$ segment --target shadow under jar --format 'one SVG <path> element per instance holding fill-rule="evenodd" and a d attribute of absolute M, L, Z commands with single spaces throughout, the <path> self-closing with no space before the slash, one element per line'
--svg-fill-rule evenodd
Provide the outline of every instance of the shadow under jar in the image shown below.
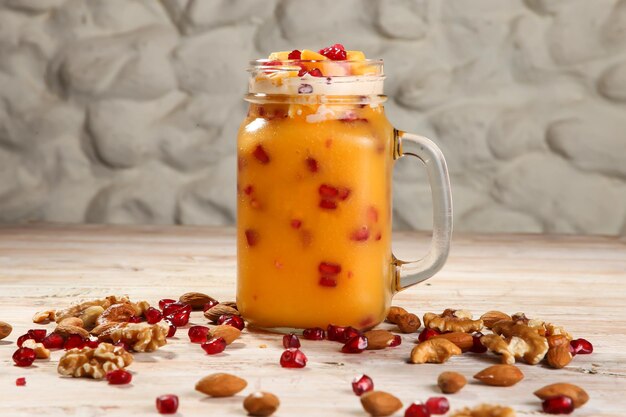
<path fill-rule="evenodd" d="M 237 304 L 242 315 L 252 326 L 279 331 L 336 325 L 370 328 L 384 320 L 394 293 L 431 277 L 441 268 L 447 257 L 452 225 L 449 181 L 444 158 L 438 148 L 428 139 L 395 130 L 385 116 L 384 108 L 382 60 L 371 60 L 352 63 L 344 61 L 292 61 L 280 63 L 259 60 L 252 63 L 248 95 L 249 110 L 238 134 L 238 183 L 237 244 L 238 267 Z M 426 165 L 433 196 L 434 229 L 431 249 L 423 259 L 409 263 L 396 259 L 391 252 L 392 214 L 392 170 L 394 161 L 405 155 L 418 156 Z M 361 65 L 362 76 L 331 75 L 327 77 L 297 76 L 298 69 L 307 65 L 324 65 L 324 74 L 341 74 L 345 65 Z"/>

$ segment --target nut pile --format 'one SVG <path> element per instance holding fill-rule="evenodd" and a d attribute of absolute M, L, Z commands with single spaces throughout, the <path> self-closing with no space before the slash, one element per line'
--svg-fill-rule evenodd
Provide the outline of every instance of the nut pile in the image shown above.
<path fill-rule="evenodd" d="M 58 373 L 64 376 L 106 379 L 112 385 L 130 384 L 133 375 L 125 369 L 133 362 L 133 353 L 151 352 L 167 344 L 167 338 L 174 336 L 178 327 L 187 326 L 192 310 L 200 310 L 211 326 L 194 325 L 188 328 L 189 341 L 211 355 L 219 354 L 240 337 L 246 325 L 234 302 L 220 302 L 205 294 L 194 292 L 184 294 L 178 299 L 160 299 L 157 309 L 145 301 L 133 302 L 127 297 L 113 295 L 100 299 L 80 302 L 59 310 L 45 310 L 34 315 L 33 322 L 41 324 L 56 322 L 56 328 L 49 335 L 46 329 L 32 329 L 17 338 L 18 348 L 12 356 L 16 366 L 28 367 L 37 359 L 50 358 L 51 350 L 66 349 L 58 364 Z M 593 353 L 593 345 L 584 339 L 575 339 L 564 329 L 547 322 L 528 318 L 522 313 L 510 315 L 497 311 L 489 311 L 476 320 L 469 311 L 448 309 L 439 314 L 426 312 L 422 319 L 400 307 L 392 306 L 385 321 L 395 325 L 400 333 L 417 335 L 416 345 L 411 349 L 408 362 L 414 364 L 443 363 L 466 353 L 499 355 L 501 364 L 490 366 L 475 374 L 474 379 L 487 386 L 508 387 L 523 381 L 524 373 L 515 365 L 518 360 L 533 366 L 543 362 L 558 370 L 569 364 L 575 355 Z M 365 351 L 393 348 L 402 345 L 402 336 L 380 328 L 362 331 L 352 327 L 329 324 L 326 329 L 316 328 L 305 329 L 300 337 L 313 341 L 326 340 L 342 344 L 338 351 L 347 354 L 358 354 Z M 534 393 L 542 402 L 542 411 L 552 414 L 567 414 L 586 403 L 589 397 L 581 387 L 567 383 L 557 383 L 543 387 Z M 367 375 L 358 375 L 352 382 L 352 390 L 359 397 L 363 409 L 372 416 L 388 416 L 403 408 L 402 401 L 389 392 L 374 389 L 374 381 Z M 210 397 L 231 397 L 244 390 L 248 384 L 243 378 L 226 373 L 215 373 L 197 381 L 196 390 Z M 299 335 L 292 333 L 282 336 L 283 351 L 278 361 L 283 368 L 306 368 L 308 358 L 302 350 Z M 242 404 L 248 415 L 269 416 L 279 408 L 279 400 L 273 393 L 255 391 L 244 398 Z M 404 411 L 405 417 L 426 417 L 448 413 L 450 406 L 447 397 L 432 397 L 423 402 L 412 402 Z M 452 417 L 510 417 L 516 414 L 511 408 L 495 405 L 485 404 L 452 412 Z M 467 385 L 467 378 L 458 372 L 447 371 L 440 374 L 436 382 L 443 394 L 455 394 Z M 179 401 L 177 395 L 167 394 L 156 398 L 156 409 L 164 415 L 177 412 Z M 6 338 L 13 330 L 8 323 L 0 322 L 0 339 Z M 25 386 L 26 378 L 16 379 L 16 385 Z"/>

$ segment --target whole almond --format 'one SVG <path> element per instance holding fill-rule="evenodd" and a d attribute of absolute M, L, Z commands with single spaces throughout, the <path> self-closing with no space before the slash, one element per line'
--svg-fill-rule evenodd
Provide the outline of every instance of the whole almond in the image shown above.
<path fill-rule="evenodd" d="M 411 313 L 398 316 L 396 320 L 396 324 L 402 333 L 414 333 L 420 328 L 421 324 L 419 317 Z"/>
<path fill-rule="evenodd" d="M 485 313 L 479 318 L 483 320 L 484 327 L 491 329 L 496 322 L 503 320 L 508 320 L 508 321 L 512 320 L 511 316 L 505 313 L 498 311 L 489 311 Z"/>
<path fill-rule="evenodd" d="M 264 417 L 269 416 L 276 411 L 280 404 L 279 398 L 273 394 L 266 392 L 256 392 L 249 395 L 244 399 L 243 404 L 244 409 L 252 416 Z"/>
<path fill-rule="evenodd" d="M 570 351 L 570 346 L 569 339 L 564 335 L 559 334 L 550 336 L 547 339 L 549 348 L 545 358 L 547 362 L 552 368 L 561 369 L 570 363 L 573 357 Z"/>
<path fill-rule="evenodd" d="M 555 396 L 564 395 L 571 398 L 575 408 L 578 408 L 585 404 L 589 399 L 589 397 L 585 390 L 576 385 L 567 383 L 557 383 L 548 385 L 534 392 L 534 395 L 543 400 Z"/>
<path fill-rule="evenodd" d="M 383 349 L 389 346 L 394 339 L 394 334 L 388 331 L 379 329 L 377 330 L 371 330 L 364 333 L 364 336 L 367 338 L 368 342 L 367 350 L 376 350 Z"/>
<path fill-rule="evenodd" d="M 453 332 L 449 333 L 445 333 L 434 336 L 433 338 L 444 338 L 450 341 L 459 347 L 463 351 L 467 351 L 473 347 L 473 339 L 472 335 L 467 333 L 461 332 Z"/>
<path fill-rule="evenodd" d="M 211 301 L 215 302 L 216 300 L 209 296 L 205 294 L 198 292 L 189 292 L 180 296 L 179 301 L 190 305 L 193 310 L 202 310 L 205 304 Z"/>
<path fill-rule="evenodd" d="M 247 382 L 243 379 L 231 374 L 223 373 L 216 373 L 207 376 L 201 379 L 196 383 L 195 388 L 198 391 L 213 397 L 227 397 L 232 396 L 241 391 L 247 386 Z"/>
<path fill-rule="evenodd" d="M 466 385 L 467 381 L 465 377 L 461 374 L 456 372 L 452 372 L 448 371 L 440 374 L 437 381 L 437 384 L 441 391 L 446 394 L 450 394 L 455 393 L 459 391 Z"/>
<path fill-rule="evenodd" d="M 53 333 L 57 333 L 65 337 L 70 336 L 68 335 L 76 334 L 80 336 L 85 339 L 89 338 L 89 332 L 83 328 L 71 325 L 63 324 L 59 323 Z"/>
<path fill-rule="evenodd" d="M 211 337 L 222 337 L 225 341 L 228 346 L 230 344 L 240 336 L 241 332 L 240 330 L 232 326 L 228 325 L 219 325 L 212 328 L 210 332 Z"/>
<path fill-rule="evenodd" d="M 513 386 L 524 378 L 524 375 L 518 367 L 511 365 L 499 364 L 501 365 L 495 365 L 484 369 L 475 375 L 474 378 L 488 385 L 495 386 L 506 387 Z"/>
<path fill-rule="evenodd" d="M 82 328 L 84 328 L 84 325 L 83 320 L 77 317 L 69 317 L 64 319 L 59 322 L 59 325 L 65 325 L 74 326 Z"/>
<path fill-rule="evenodd" d="M 397 306 L 392 306 L 390 308 L 386 318 L 386 322 L 387 321 L 391 323 L 396 324 L 399 317 L 403 315 L 409 314 L 408 311 L 401 307 Z"/>
<path fill-rule="evenodd" d="M 372 417 L 382 417 L 391 415 L 402 408 L 403 404 L 398 398 L 384 391 L 369 391 L 361 396 L 360 400 L 363 407 Z"/>
<path fill-rule="evenodd" d="M 217 323 L 220 316 L 225 315 L 230 316 L 235 315 L 240 316 L 239 312 L 234 308 L 223 303 L 221 303 L 214 306 L 208 310 L 204 312 L 204 316 L 213 323 Z"/>
<path fill-rule="evenodd" d="M 6 322 L 0 321 L 0 340 L 4 339 L 5 338 L 11 334 L 12 330 L 12 326 Z"/>

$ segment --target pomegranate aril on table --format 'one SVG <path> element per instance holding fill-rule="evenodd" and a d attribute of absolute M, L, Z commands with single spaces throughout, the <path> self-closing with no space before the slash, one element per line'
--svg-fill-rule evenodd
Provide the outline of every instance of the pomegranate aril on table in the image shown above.
<path fill-rule="evenodd" d="M 421 403 L 413 403 L 405 410 L 404 417 L 430 417 L 431 415 L 425 404 Z"/>
<path fill-rule="evenodd" d="M 165 307 L 171 304 L 173 304 L 177 302 L 177 300 L 171 299 L 160 299 L 158 303 L 159 307 L 162 311 L 166 308 Z"/>
<path fill-rule="evenodd" d="M 188 333 L 189 338 L 192 343 L 203 343 L 207 341 L 207 336 L 209 335 L 210 329 L 204 326 L 193 326 L 189 328 Z"/>
<path fill-rule="evenodd" d="M 162 312 L 157 309 L 153 307 L 149 307 L 144 313 L 144 315 L 148 324 L 155 324 L 162 320 L 163 314 L 162 316 Z"/>
<path fill-rule="evenodd" d="M 162 395 L 156 398 L 156 405 L 157 411 L 161 414 L 174 414 L 177 412 L 179 404 L 179 398 L 175 395 L 170 394 L 166 395 Z"/>
<path fill-rule="evenodd" d="M 571 349 L 570 350 L 573 355 L 582 354 L 589 354 L 593 353 L 593 345 L 589 341 L 585 339 L 579 338 L 570 342 Z"/>
<path fill-rule="evenodd" d="M 87 341 L 80 336 L 76 334 L 70 334 L 66 339 L 64 345 L 64 350 L 68 350 L 76 348 L 81 349 L 85 347 L 87 343 Z"/>
<path fill-rule="evenodd" d="M 364 336 L 358 335 L 349 339 L 344 345 L 341 350 L 344 353 L 360 353 L 367 348 L 368 344 L 368 339 Z"/>
<path fill-rule="evenodd" d="M 225 340 L 221 337 L 217 337 L 210 339 L 205 342 L 201 344 L 201 347 L 207 354 L 212 355 L 220 353 L 224 351 L 227 345 Z"/>
<path fill-rule="evenodd" d="M 203 309 L 204 313 L 205 312 L 207 311 L 216 305 L 219 304 L 219 301 L 215 300 L 212 300 L 204 304 Z"/>
<path fill-rule="evenodd" d="M 307 358 L 305 354 L 296 348 L 289 348 L 283 352 L 280 358 L 280 365 L 285 368 L 301 368 L 305 367 L 307 362 Z"/>
<path fill-rule="evenodd" d="M 177 329 L 178 328 L 174 325 L 170 323 L 167 324 L 169 324 L 169 328 L 168 332 L 166 336 L 168 338 L 174 337 L 176 333 Z"/>
<path fill-rule="evenodd" d="M 401 345 L 402 341 L 402 339 L 400 335 L 394 335 L 392 342 L 389 345 L 389 347 L 395 347 Z"/>
<path fill-rule="evenodd" d="M 132 380 L 132 374 L 124 369 L 119 369 L 108 372 L 105 376 L 109 384 L 114 385 L 122 385 L 129 384 Z"/>
<path fill-rule="evenodd" d="M 85 340 L 85 346 L 88 347 L 93 348 L 97 348 L 100 343 L 101 343 L 98 339 L 94 337 L 90 337 L 90 338 Z"/>
<path fill-rule="evenodd" d="M 33 339 L 32 338 L 31 335 L 29 335 L 28 333 L 20 336 L 19 336 L 16 342 L 16 343 L 18 347 L 22 347 L 24 341 Z"/>
<path fill-rule="evenodd" d="M 24 377 L 20 377 L 16 379 L 15 384 L 17 386 L 25 386 L 26 384 L 26 378 Z"/>
<path fill-rule="evenodd" d="M 16 366 L 21 367 L 27 367 L 31 365 L 35 361 L 36 357 L 35 351 L 33 349 L 22 347 L 16 350 L 13 355 L 12 358 Z"/>
<path fill-rule="evenodd" d="M 425 402 L 425 406 L 432 415 L 440 415 L 445 414 L 449 411 L 450 407 L 449 402 L 445 397 L 431 397 Z"/>
<path fill-rule="evenodd" d="M 259 235 L 257 231 L 252 229 L 249 229 L 245 231 L 245 235 L 247 243 L 250 247 L 254 246 L 258 243 L 259 237 Z"/>
<path fill-rule="evenodd" d="M 245 326 L 244 320 L 239 316 L 231 315 L 223 315 L 218 318 L 218 324 L 230 325 L 240 330 L 243 330 Z"/>
<path fill-rule="evenodd" d="M 473 344 L 471 348 L 470 347 L 470 352 L 477 353 L 485 353 L 488 349 L 484 346 L 480 340 L 481 337 L 484 336 L 480 331 L 472 335 L 472 340 Z"/>
<path fill-rule="evenodd" d="M 56 333 L 51 333 L 43 339 L 42 344 L 48 349 L 61 349 L 63 348 L 65 343 L 65 339 L 60 334 Z"/>
<path fill-rule="evenodd" d="M 296 334 L 290 333 L 292 334 L 284 335 L 283 338 L 283 346 L 286 348 L 299 348 L 301 345 L 299 339 Z"/>
<path fill-rule="evenodd" d="M 27 335 L 36 342 L 41 343 L 46 336 L 47 334 L 47 330 L 45 329 L 32 329 L 28 330 Z"/>
<path fill-rule="evenodd" d="M 361 396 L 363 393 L 374 390 L 374 384 L 372 379 L 368 375 L 363 374 L 358 376 L 353 379 L 352 383 L 352 387 L 353 391 L 357 396 Z"/>
<path fill-rule="evenodd" d="M 545 413 L 552 414 L 571 414 L 574 410 L 575 407 L 571 398 L 564 395 L 560 395 L 545 399 L 542 404 L 542 408 Z"/>
<path fill-rule="evenodd" d="M 303 333 L 303 338 L 309 340 L 324 340 L 325 338 L 325 331 L 321 328 L 318 327 L 314 328 L 309 328 L 304 330 Z"/>
<path fill-rule="evenodd" d="M 419 334 L 418 339 L 419 342 L 423 342 L 430 339 L 431 338 L 441 334 L 442 333 L 435 329 L 426 328 Z"/>

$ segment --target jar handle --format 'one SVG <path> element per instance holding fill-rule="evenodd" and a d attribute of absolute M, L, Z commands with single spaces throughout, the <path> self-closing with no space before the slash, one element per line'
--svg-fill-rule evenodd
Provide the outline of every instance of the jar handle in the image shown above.
<path fill-rule="evenodd" d="M 419 283 L 431 277 L 442 268 L 448 256 L 452 231 L 452 203 L 449 176 L 445 159 L 440 149 L 430 139 L 401 131 L 394 130 L 395 155 L 396 159 L 409 155 L 417 157 L 425 164 L 431 189 L 433 205 L 433 230 L 430 248 L 425 257 L 417 261 L 412 262 L 399 260 L 393 255 L 393 260 L 396 266 L 395 291 L 400 291 Z"/>

